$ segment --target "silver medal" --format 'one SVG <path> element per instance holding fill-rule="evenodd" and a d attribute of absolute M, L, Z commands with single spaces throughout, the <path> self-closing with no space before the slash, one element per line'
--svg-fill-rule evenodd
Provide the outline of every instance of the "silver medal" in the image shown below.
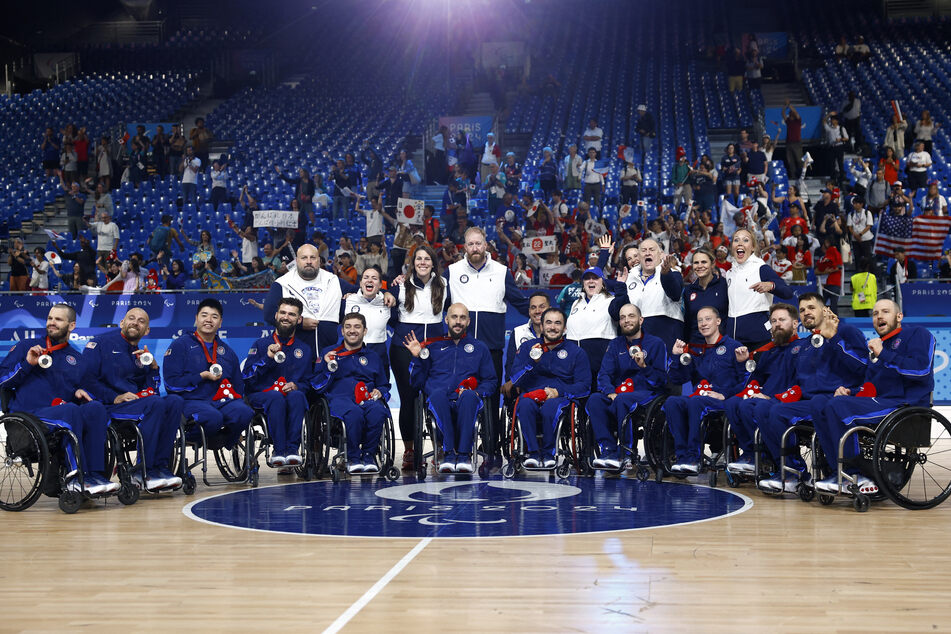
<path fill-rule="evenodd" d="M 689 352 L 685 352 L 680 355 L 679 360 L 682 365 L 686 366 L 692 364 L 692 356 Z"/>
<path fill-rule="evenodd" d="M 424 360 L 429 358 L 430 354 L 430 352 L 428 348 L 424 347 L 425 348 L 422 348 L 419 354 L 419 358 Z"/>
<path fill-rule="evenodd" d="M 286 359 L 286 353 L 282 350 L 278 350 L 274 355 L 274 361 L 279 364 L 284 363 Z"/>
<path fill-rule="evenodd" d="M 43 369 L 47 369 L 52 366 L 53 362 L 51 355 L 44 353 L 39 357 L 38 362 L 39 367 Z"/>
<path fill-rule="evenodd" d="M 210 366 L 209 370 L 216 378 L 221 377 L 223 373 L 223 369 L 221 365 L 217 363 L 215 363 Z"/>
<path fill-rule="evenodd" d="M 628 350 L 631 357 L 632 358 L 641 353 L 642 351 L 641 347 L 637 345 L 631 345 Z"/>
<path fill-rule="evenodd" d="M 747 372 L 754 372 L 757 366 L 756 361 L 753 359 L 748 359 L 745 364 L 745 367 Z"/>
<path fill-rule="evenodd" d="M 874 352 L 870 350 L 869 353 L 869 358 L 872 363 L 877 363 L 878 361 L 878 357 Z"/>
<path fill-rule="evenodd" d="M 815 348 L 819 348 L 823 345 L 825 340 L 824 336 L 818 333 L 814 333 L 811 337 L 810 340 L 811 345 Z"/>
<path fill-rule="evenodd" d="M 154 356 L 148 352 L 144 352 L 143 354 L 139 355 L 138 359 L 143 367 L 147 366 L 151 366 L 154 361 Z"/>
<path fill-rule="evenodd" d="M 543 352 L 541 348 L 537 347 L 534 347 L 530 349 L 529 355 L 531 359 L 536 361 L 542 357 Z"/>
<path fill-rule="evenodd" d="M 336 372 L 338 368 L 338 363 L 336 359 L 336 358 L 329 360 L 327 364 L 328 370 L 331 372 Z"/>

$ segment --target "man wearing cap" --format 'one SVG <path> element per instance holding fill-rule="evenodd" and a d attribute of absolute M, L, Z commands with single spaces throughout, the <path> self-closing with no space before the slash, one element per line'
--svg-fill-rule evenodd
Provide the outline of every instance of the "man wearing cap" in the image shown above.
<path fill-rule="evenodd" d="M 636 124 L 636 130 L 640 138 L 641 156 L 642 164 L 645 159 L 649 149 L 652 147 L 656 133 L 656 129 L 653 116 L 649 113 L 645 104 L 640 104 L 637 108 L 638 120 Z"/>
<path fill-rule="evenodd" d="M 195 323 L 196 332 L 183 335 L 174 341 L 166 351 L 163 367 L 163 375 L 168 392 L 182 397 L 185 401 L 183 413 L 186 418 L 199 424 L 204 430 L 210 448 L 235 446 L 247 429 L 254 414 L 252 409 L 244 400 L 245 386 L 238 357 L 232 349 L 217 336 L 222 322 L 223 309 L 219 300 L 206 297 L 198 306 Z"/>
<path fill-rule="evenodd" d="M 832 190 L 826 188 L 820 189 L 821 199 L 814 204 L 812 211 L 816 229 L 822 226 L 824 218 L 829 215 L 836 218 L 840 213 L 839 203 L 834 199 Z"/>
<path fill-rule="evenodd" d="M 901 181 L 896 180 L 892 185 L 890 195 L 888 201 L 888 209 L 887 213 L 897 216 L 903 216 L 909 214 L 913 204 L 913 199 L 904 192 L 903 185 Z"/>
<path fill-rule="evenodd" d="M 592 117 L 589 121 L 587 129 L 583 133 L 583 151 L 587 154 L 590 149 L 596 150 L 596 157 L 600 158 L 602 148 L 603 134 L 603 130 L 598 125 L 596 119 Z"/>
<path fill-rule="evenodd" d="M 914 145 L 914 150 L 908 155 L 906 163 L 906 172 L 908 176 L 908 185 L 912 192 L 913 198 L 919 188 L 923 188 L 927 186 L 927 171 L 932 165 L 932 160 L 931 155 L 925 150 L 924 141 L 916 141 Z"/>
<path fill-rule="evenodd" d="M 688 180 L 690 173 L 690 166 L 688 163 L 685 148 L 678 146 L 675 153 L 676 161 L 671 170 L 670 183 L 674 188 L 673 200 L 672 204 L 675 211 L 679 210 L 681 201 L 689 208 L 693 195 Z"/>
<path fill-rule="evenodd" d="M 490 132 L 486 135 L 486 139 L 480 161 L 480 182 L 484 183 L 487 179 L 492 165 L 499 165 L 502 154 L 501 150 L 496 142 L 496 137 L 494 133 Z"/>
<path fill-rule="evenodd" d="M 87 343 L 82 356 L 86 367 L 85 383 L 94 397 L 105 404 L 108 414 L 113 421 L 132 421 L 137 425 L 144 441 L 137 454 L 137 464 L 134 476 L 141 488 L 152 490 L 181 486 L 182 480 L 171 472 L 169 463 L 182 416 L 185 401 L 174 393 L 164 397 L 159 394 L 161 382 L 159 366 L 147 347 L 139 348 L 140 340 L 149 334 L 149 315 L 140 308 L 132 308 L 121 320 L 118 328 L 96 337 Z M 143 477 L 139 466 L 144 458 L 147 469 Z"/>
<path fill-rule="evenodd" d="M 823 123 L 824 129 L 824 138 L 826 143 L 831 149 L 833 178 L 840 180 L 845 176 L 844 163 L 844 154 L 846 146 L 850 138 L 846 130 L 840 123 L 837 112 L 829 112 Z"/>
<path fill-rule="evenodd" d="M 354 259 L 351 252 L 344 250 L 337 254 L 336 261 L 334 265 L 337 275 L 344 283 L 351 285 L 356 285 L 358 277 L 357 269 L 352 265 Z"/>
<path fill-rule="evenodd" d="M 874 234 L 872 230 L 874 225 L 874 220 L 871 213 L 865 207 L 865 200 L 858 195 L 852 198 L 852 207 L 847 220 L 847 224 L 852 240 L 852 245 L 856 256 L 854 261 L 862 261 L 872 256 L 872 247 L 874 239 Z"/>

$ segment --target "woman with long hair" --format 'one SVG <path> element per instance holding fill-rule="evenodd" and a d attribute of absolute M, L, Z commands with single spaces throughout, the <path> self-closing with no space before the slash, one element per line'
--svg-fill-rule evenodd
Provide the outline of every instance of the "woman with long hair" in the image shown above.
<path fill-rule="evenodd" d="M 697 315 L 701 308 L 712 305 L 722 315 L 728 314 L 729 305 L 727 283 L 725 278 L 715 264 L 715 257 L 713 251 L 708 247 L 704 246 L 696 250 L 693 254 L 691 268 L 697 279 L 685 287 L 683 294 L 685 325 L 684 340 L 690 343 L 702 343 L 704 338 L 699 332 L 697 322 Z"/>

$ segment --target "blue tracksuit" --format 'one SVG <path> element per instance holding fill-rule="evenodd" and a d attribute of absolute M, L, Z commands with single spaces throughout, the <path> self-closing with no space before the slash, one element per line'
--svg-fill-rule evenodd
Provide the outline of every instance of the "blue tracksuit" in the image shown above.
<path fill-rule="evenodd" d="M 521 347 L 514 364 L 513 384 L 522 392 L 515 406 L 520 427 L 528 454 L 539 454 L 537 431 L 541 428 L 543 439 L 542 453 L 548 457 L 554 457 L 557 439 L 555 435 L 558 418 L 571 399 L 579 399 L 588 396 L 591 384 L 590 365 L 586 353 L 578 345 L 566 340 L 544 352 L 541 358 L 536 361 L 529 356 L 532 347 L 546 343 L 542 337 L 525 343 Z M 545 400 L 541 405 L 523 395 L 527 392 L 548 387 L 557 390 L 559 396 Z"/>
<path fill-rule="evenodd" d="M 474 443 L 474 431 L 478 413 L 483 407 L 483 400 L 498 390 L 498 382 L 489 349 L 483 342 L 466 335 L 456 342 L 449 339 L 436 341 L 428 345 L 429 359 L 415 358 L 410 365 L 410 374 L 413 387 L 425 393 L 428 407 L 434 414 L 437 425 L 443 436 L 443 448 L 448 461 L 453 455 L 465 456 L 471 453 Z M 456 391 L 462 381 L 472 376 L 479 382 L 475 390 Z"/>
<path fill-rule="evenodd" d="M 697 315 L 700 309 L 707 307 L 715 307 L 721 316 L 728 316 L 729 300 L 726 280 L 717 269 L 707 287 L 703 288 L 697 280 L 685 287 L 683 294 L 684 314 L 685 318 L 683 340 L 692 343 L 703 343 L 703 338 L 698 329 Z M 720 329 L 723 333 L 725 328 L 722 324 Z"/>
<path fill-rule="evenodd" d="M 693 361 L 689 366 L 682 366 L 677 357 L 671 360 L 670 375 L 676 384 L 688 380 L 695 385 L 704 379 L 712 385 L 711 389 L 727 398 L 737 393 L 744 386 L 746 375 L 744 365 L 736 362 L 735 349 L 743 345 L 728 336 L 722 335 L 716 343 L 699 351 L 692 351 Z M 700 395 L 692 396 L 671 396 L 664 404 L 667 424 L 673 438 L 677 460 L 686 463 L 698 463 L 704 439 L 700 437 L 700 422 L 708 412 L 724 409 L 725 400 Z"/>
<path fill-rule="evenodd" d="M 773 406 L 780 403 L 774 396 L 781 393 L 794 383 L 795 371 L 793 349 L 796 339 L 783 346 L 771 347 L 755 356 L 757 367 L 746 379 L 746 383 L 755 380 L 762 387 L 762 394 L 769 396 L 769 400 L 758 398 L 749 398 L 745 399 L 740 396 L 730 396 L 723 406 L 731 423 L 731 429 L 736 437 L 739 448 L 744 452 L 752 451 L 755 431 L 760 425 L 760 421 L 765 419 Z"/>
<path fill-rule="evenodd" d="M 359 460 L 364 464 L 373 462 L 377 453 L 383 427 L 390 413 L 388 406 L 390 384 L 379 356 L 364 346 L 354 351 L 343 351 L 337 354 L 338 367 L 336 372 L 330 372 L 322 358 L 317 364 L 311 386 L 327 397 L 331 415 L 343 420 L 346 430 L 348 460 L 352 462 Z M 359 382 L 364 382 L 368 393 L 378 389 L 382 396 L 380 400 L 367 400 L 358 405 L 355 401 L 355 388 Z"/>
<path fill-rule="evenodd" d="M 312 350 L 308 344 L 297 338 L 296 333 L 289 340 L 279 340 L 287 359 L 280 364 L 267 355 L 268 346 L 275 344 L 273 336 L 261 337 L 249 349 L 242 375 L 247 393 L 243 396 L 251 406 L 264 412 L 275 456 L 285 456 L 299 453 L 302 425 L 308 406 L 305 390 L 312 378 L 314 362 Z M 279 390 L 268 390 L 281 378 L 296 385 L 298 389 L 287 392 Z"/>
<path fill-rule="evenodd" d="M 84 381 L 90 394 L 105 404 L 109 416 L 114 420 L 135 421 L 141 433 L 146 464 L 149 468 L 168 468 L 176 436 L 181 420 L 184 404 L 182 397 L 173 394 L 163 397 L 158 394 L 161 383 L 159 370 L 141 364 L 133 353 L 137 348 L 123 338 L 119 330 L 115 329 L 88 342 L 83 352 L 86 373 Z M 137 393 L 152 387 L 156 395 L 115 404 L 115 398 L 122 393 Z"/>
<path fill-rule="evenodd" d="M 74 402 L 76 390 L 84 387 L 82 382 L 84 367 L 81 355 L 70 345 L 50 353 L 54 364 L 45 370 L 37 366 L 30 365 L 26 359 L 28 350 L 36 344 L 46 348 L 46 338 L 38 338 L 19 342 L 11 349 L 0 366 L 0 388 L 11 392 L 12 397 L 8 407 L 10 411 L 18 411 L 30 413 L 49 425 L 71 429 L 81 444 L 84 472 L 102 472 L 105 467 L 106 432 L 108 417 L 104 405 L 97 400 L 78 405 Z M 76 459 L 69 444 L 64 443 L 70 467 L 77 468 Z M 67 402 L 55 406 L 51 403 L 57 398 Z"/>
<path fill-rule="evenodd" d="M 241 399 L 213 399 L 219 390 L 219 384 L 227 380 L 232 386 L 232 390 L 243 396 L 245 388 L 238 357 L 229 346 L 216 337 L 212 343 L 205 343 L 193 333 L 188 333 L 173 341 L 166 351 L 163 367 L 163 373 L 167 392 L 181 396 L 185 401 L 183 412 L 186 418 L 194 421 L 201 425 L 209 436 L 220 433 L 222 437 L 209 439 L 209 445 L 231 447 L 239 441 L 242 433 L 247 429 L 254 414 L 252 408 Z M 209 369 L 210 365 L 204 353 L 210 355 L 217 349 L 217 363 L 222 366 L 223 372 L 221 380 L 202 379 L 200 373 Z"/>
<path fill-rule="evenodd" d="M 782 434 L 790 426 L 805 420 L 815 421 L 821 418 L 824 407 L 839 386 L 845 386 L 855 391 L 862 383 L 868 361 L 868 352 L 864 335 L 856 327 L 839 322 L 836 336 L 824 341 L 821 347 L 813 348 L 808 337 L 792 343 L 790 353 L 794 356 L 795 382 L 802 390 L 802 401 L 787 403 L 779 403 L 771 409 L 767 418 L 758 421 L 766 449 L 775 459 L 780 456 Z"/>
<path fill-rule="evenodd" d="M 928 407 L 934 386 L 933 364 L 936 344 L 933 335 L 922 327 L 908 325 L 894 331 L 883 343 L 882 351 L 875 363 L 868 363 L 865 379 L 876 387 L 876 397 L 838 396 L 828 401 L 821 417 L 815 420 L 815 428 L 824 453 L 829 463 L 834 465 L 840 439 L 848 427 L 855 424 L 873 426 L 901 405 Z M 857 450 L 857 437 L 853 436 L 844 448 L 845 458 L 855 457 Z"/>
<path fill-rule="evenodd" d="M 587 402 L 586 410 L 594 432 L 595 440 L 601 448 L 614 442 L 611 430 L 611 422 L 615 428 L 631 412 L 648 403 L 662 392 L 667 382 L 668 355 L 663 340 L 642 332 L 639 339 L 630 339 L 622 335 L 611 341 L 603 358 L 597 378 L 598 392 L 592 393 Z M 645 368 L 641 368 L 630 355 L 628 348 L 637 344 L 645 353 Z M 618 393 L 612 401 L 608 395 L 615 392 L 616 387 L 628 379 L 633 381 L 633 391 Z M 618 440 L 632 447 L 633 437 Z"/>

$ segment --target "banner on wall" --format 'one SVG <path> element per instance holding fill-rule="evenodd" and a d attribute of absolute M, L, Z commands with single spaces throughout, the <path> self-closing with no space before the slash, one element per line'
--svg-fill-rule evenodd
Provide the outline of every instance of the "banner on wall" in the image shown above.
<path fill-rule="evenodd" d="M 492 130 L 493 122 L 493 116 L 444 116 L 439 118 L 439 126 L 445 125 L 449 130 L 450 134 L 454 135 L 460 131 L 470 135 L 473 148 L 480 157 L 486 136 Z"/>
<path fill-rule="evenodd" d="M 901 285 L 903 310 L 904 314 L 919 317 L 946 317 L 951 316 L 951 283 L 940 283 L 908 282 Z"/>
<path fill-rule="evenodd" d="M 757 32 L 755 35 L 761 59 L 762 58 L 786 58 L 788 54 L 788 37 L 786 32 Z M 742 41 L 744 54 L 748 50 L 750 39 L 750 34 L 743 34 Z"/>

